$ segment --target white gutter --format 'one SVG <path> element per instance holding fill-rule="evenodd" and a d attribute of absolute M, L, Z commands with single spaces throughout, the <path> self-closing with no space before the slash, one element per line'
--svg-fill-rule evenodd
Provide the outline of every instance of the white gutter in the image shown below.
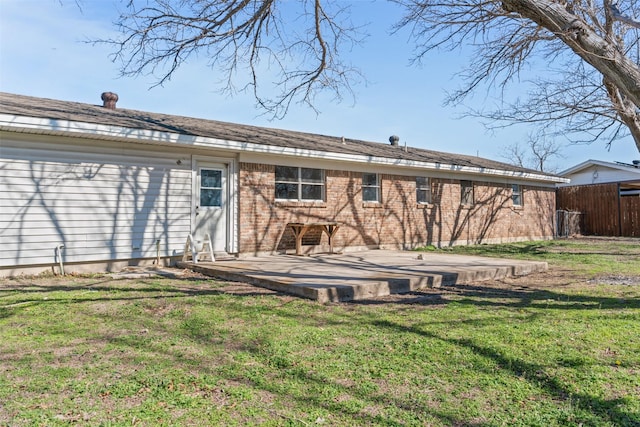
<path fill-rule="evenodd" d="M 552 183 L 569 183 L 570 179 L 527 172 L 521 172 L 434 162 L 428 162 L 353 154 L 284 147 L 244 142 L 150 130 L 55 119 L 37 118 L 4 114 L 0 114 L 0 130 L 44 134 L 62 134 L 88 138 L 104 139 L 132 140 L 139 142 L 169 145 L 179 144 L 233 151 L 239 151 L 287 156 L 314 158 L 328 160 L 351 162 L 442 171 L 452 171 L 463 173 L 515 178 Z"/>

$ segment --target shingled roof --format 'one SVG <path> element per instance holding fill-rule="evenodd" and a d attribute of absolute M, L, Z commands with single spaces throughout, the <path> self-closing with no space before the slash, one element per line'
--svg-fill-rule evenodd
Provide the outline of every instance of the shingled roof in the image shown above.
<path fill-rule="evenodd" d="M 171 133 L 272 146 L 346 154 L 360 155 L 402 160 L 434 163 L 490 169 L 549 177 L 556 176 L 479 157 L 441 152 L 411 147 L 399 146 L 340 137 L 217 121 L 213 120 L 147 112 L 121 108 L 111 109 L 96 105 L 26 96 L 0 92 L 0 114 L 69 121 Z"/>

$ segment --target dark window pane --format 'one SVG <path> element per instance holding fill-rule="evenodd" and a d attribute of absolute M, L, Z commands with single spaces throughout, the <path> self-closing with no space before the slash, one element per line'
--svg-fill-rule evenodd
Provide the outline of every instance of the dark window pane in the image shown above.
<path fill-rule="evenodd" d="M 418 203 L 431 203 L 431 191 L 430 187 L 429 178 L 425 177 L 416 177 L 416 195 Z"/>
<path fill-rule="evenodd" d="M 424 190 L 418 190 L 417 193 L 417 202 L 420 203 L 429 203 L 431 202 L 430 198 L 430 194 L 428 191 Z"/>
<path fill-rule="evenodd" d="M 363 185 L 366 186 L 374 186 L 378 185 L 377 175 L 375 174 L 363 174 Z"/>
<path fill-rule="evenodd" d="M 473 183 L 470 181 L 461 181 L 461 203 L 464 205 L 471 205 L 474 203 L 473 198 Z"/>
<path fill-rule="evenodd" d="M 322 193 L 322 186 L 316 185 L 302 185 L 302 200 L 323 200 Z"/>
<path fill-rule="evenodd" d="M 219 207 L 223 204 L 221 202 L 222 191 L 219 189 L 201 189 L 200 194 L 200 206 L 205 207 Z"/>
<path fill-rule="evenodd" d="M 323 171 L 320 169 L 301 168 L 301 178 L 303 182 L 310 182 L 323 183 Z"/>
<path fill-rule="evenodd" d="M 512 184 L 512 199 L 513 205 L 517 206 L 521 206 L 522 204 L 522 197 L 521 188 L 519 184 Z"/>
<path fill-rule="evenodd" d="M 298 184 L 276 183 L 276 192 L 275 197 L 278 199 L 291 199 L 298 200 Z"/>
<path fill-rule="evenodd" d="M 296 167 L 276 166 L 275 173 L 276 181 L 298 181 L 298 168 Z"/>
<path fill-rule="evenodd" d="M 378 189 L 375 187 L 364 187 L 363 190 L 363 201 L 378 201 Z"/>
<path fill-rule="evenodd" d="M 201 170 L 201 187 L 207 187 L 220 188 L 221 186 L 222 171 L 218 170 Z"/>
<path fill-rule="evenodd" d="M 472 198 L 470 190 L 467 187 L 464 192 L 462 198 L 462 204 L 468 205 L 472 204 Z"/>

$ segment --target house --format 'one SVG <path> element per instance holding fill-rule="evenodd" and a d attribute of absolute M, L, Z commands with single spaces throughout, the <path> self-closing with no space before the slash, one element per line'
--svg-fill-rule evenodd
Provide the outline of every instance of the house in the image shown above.
<path fill-rule="evenodd" d="M 595 160 L 587 160 L 560 173 L 560 176 L 570 179 L 570 183 L 563 183 L 559 184 L 557 199 L 558 211 L 571 212 L 578 212 L 580 216 L 580 229 L 574 232 L 590 235 L 640 237 L 640 160 L 636 160 L 630 163 L 610 162 Z"/>
<path fill-rule="evenodd" d="M 123 109 L 116 106 L 117 94 L 104 93 L 102 106 L 0 93 L 0 275 L 49 270 L 63 264 L 67 271 L 112 270 L 139 263 L 166 262 L 182 256 L 189 234 L 200 243 L 208 232 L 215 252 L 239 256 L 270 253 L 290 253 L 296 246 L 290 222 L 334 221 L 341 225 L 332 242 L 335 248 L 345 251 L 380 248 L 412 248 L 422 245 L 440 246 L 553 238 L 556 184 L 566 179 L 478 157 L 451 154 L 403 146 L 395 136 L 383 143 Z M 326 250 L 328 238 L 322 232 L 305 236 L 305 250 Z"/>

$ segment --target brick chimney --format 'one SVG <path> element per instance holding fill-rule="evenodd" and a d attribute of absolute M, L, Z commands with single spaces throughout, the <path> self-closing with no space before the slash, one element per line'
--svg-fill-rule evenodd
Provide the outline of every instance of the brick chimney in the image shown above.
<path fill-rule="evenodd" d="M 118 100 L 118 96 L 116 93 L 110 92 L 104 92 L 101 94 L 101 98 L 103 101 L 103 107 L 109 109 L 116 109 L 116 103 Z"/>

